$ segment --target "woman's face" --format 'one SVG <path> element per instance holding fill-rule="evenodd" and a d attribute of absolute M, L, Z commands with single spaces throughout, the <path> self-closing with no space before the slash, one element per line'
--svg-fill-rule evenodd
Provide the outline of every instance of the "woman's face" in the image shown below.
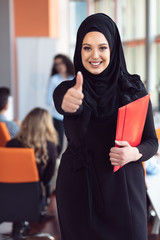
<path fill-rule="evenodd" d="M 99 74 L 105 70 L 109 64 L 110 60 L 110 48 L 107 40 L 103 34 L 99 32 L 90 32 L 86 34 L 83 40 L 82 45 L 81 54 L 83 66 L 91 73 L 97 75 L 95 74 Z"/>
<path fill-rule="evenodd" d="M 67 71 L 67 69 L 65 63 L 64 63 L 62 58 L 56 58 L 54 61 L 55 69 L 56 67 L 57 72 L 61 74 L 65 74 Z"/>

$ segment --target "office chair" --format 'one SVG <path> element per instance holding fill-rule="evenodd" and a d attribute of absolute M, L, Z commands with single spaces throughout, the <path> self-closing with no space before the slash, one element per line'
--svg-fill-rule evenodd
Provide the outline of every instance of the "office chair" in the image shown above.
<path fill-rule="evenodd" d="M 156 130 L 156 134 L 159 142 L 160 140 L 160 128 L 157 128 Z"/>
<path fill-rule="evenodd" d="M 37 221 L 40 219 L 40 215 L 43 208 L 42 199 L 41 189 L 40 185 L 39 176 L 35 159 L 34 150 L 27 148 L 8 148 L 0 147 L 0 194 L 1 192 L 0 201 L 0 222 L 9 222 L 18 223 L 26 221 Z M 21 239 L 26 239 L 34 236 L 37 237 L 46 237 L 52 240 L 55 239 L 50 234 L 44 233 L 36 233 L 34 234 L 29 234 L 26 236 L 22 236 Z M 6 235 L 2 234 L 0 237 L 8 238 Z M 14 236 L 7 236 L 14 239 Z"/>
<path fill-rule="evenodd" d="M 0 147 L 5 147 L 7 142 L 11 139 L 9 132 L 5 123 L 4 122 L 0 122 Z"/>

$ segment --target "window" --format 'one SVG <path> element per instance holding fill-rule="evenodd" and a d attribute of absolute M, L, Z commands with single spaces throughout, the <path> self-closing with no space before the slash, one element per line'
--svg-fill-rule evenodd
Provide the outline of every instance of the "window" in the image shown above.
<path fill-rule="evenodd" d="M 159 35 L 160 35 L 160 11 L 159 13 L 160 9 L 160 0 L 156 0 L 156 34 Z"/>
<path fill-rule="evenodd" d="M 144 83 L 145 81 L 145 46 L 143 45 L 137 45 L 139 46 L 124 47 L 125 56 L 127 68 L 130 73 L 132 74 L 136 73 L 136 74 L 140 75 L 141 78 Z"/>
<path fill-rule="evenodd" d="M 145 6 L 146 1 L 144 0 L 138 1 L 140 0 L 121 0 L 121 3 L 118 5 L 119 9 L 117 19 L 121 19 L 121 26 L 120 33 L 121 31 L 121 36 L 124 46 L 124 52 L 126 60 L 126 63 L 128 71 L 132 74 L 136 73 L 136 74 L 140 75 L 141 78 L 144 83 L 146 80 L 146 67 L 145 69 L 146 61 L 145 47 L 146 27 L 146 4 Z"/>
<path fill-rule="evenodd" d="M 71 58 L 73 57 L 74 49 L 75 48 L 76 36 L 78 28 L 81 23 L 87 16 L 87 3 L 86 1 L 82 1 L 70 0 L 69 8 L 70 12 L 70 44 L 70 54 Z"/>
<path fill-rule="evenodd" d="M 122 28 L 121 30 L 123 38 L 124 41 L 128 41 L 128 40 L 144 38 L 145 36 L 145 0 L 140 0 L 142 1 L 136 0 L 129 0 L 131 1 L 126 0 L 122 0 L 122 2 L 120 6 L 121 10 L 120 11 L 122 22 Z"/>
<path fill-rule="evenodd" d="M 160 112 L 160 43 L 158 44 L 156 44 L 156 81 L 157 97 L 157 107 Z"/>
<path fill-rule="evenodd" d="M 100 12 L 103 13 L 107 14 L 108 15 L 113 19 L 115 19 L 115 1 L 113 0 L 95 0 L 94 3 L 94 8 L 96 13 Z"/>

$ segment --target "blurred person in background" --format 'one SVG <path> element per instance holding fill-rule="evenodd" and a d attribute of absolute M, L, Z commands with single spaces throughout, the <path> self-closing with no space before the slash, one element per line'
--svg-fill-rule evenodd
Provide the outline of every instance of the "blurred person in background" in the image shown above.
<path fill-rule="evenodd" d="M 12 139 L 17 133 L 18 133 L 20 125 L 20 122 L 17 120 L 10 121 L 6 118 L 5 114 L 9 106 L 9 100 L 10 92 L 9 88 L 5 87 L 0 87 L 0 122 L 4 122 L 6 125 L 8 129 L 9 133 Z"/>
<path fill-rule="evenodd" d="M 59 144 L 57 150 L 58 148 L 58 154 L 59 156 L 61 152 L 63 147 L 64 127 L 63 124 L 63 115 L 59 114 L 55 108 L 52 98 L 53 92 L 58 85 L 62 82 L 66 80 L 69 80 L 73 79 L 74 75 L 74 68 L 73 64 L 67 55 L 59 54 L 54 57 L 53 65 L 51 71 L 49 84 L 48 86 L 46 99 L 47 105 L 51 107 L 52 111 L 51 115 L 52 115 L 54 125 L 58 133 L 59 137 Z"/>
<path fill-rule="evenodd" d="M 36 161 L 38 169 L 39 175 L 40 180 L 44 187 L 48 192 L 48 187 L 51 180 L 54 174 L 56 158 L 57 158 L 57 148 L 58 140 L 57 133 L 53 125 L 51 116 L 47 110 L 40 108 L 35 108 L 29 112 L 22 122 L 20 129 L 16 137 L 12 139 L 7 143 L 6 147 L 28 148 L 32 148 L 34 149 Z M 17 235 L 18 237 L 24 227 L 24 223 L 14 223 L 12 232 L 13 236 Z M 46 196 L 46 201 L 47 199 L 51 196 Z"/>

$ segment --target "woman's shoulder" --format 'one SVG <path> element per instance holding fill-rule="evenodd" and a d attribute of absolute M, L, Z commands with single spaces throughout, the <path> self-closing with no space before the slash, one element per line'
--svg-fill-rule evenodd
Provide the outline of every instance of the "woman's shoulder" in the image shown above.
<path fill-rule="evenodd" d="M 58 84 L 63 81 L 63 80 L 60 74 L 57 73 L 55 74 L 50 77 L 50 81 L 53 83 Z"/>
<path fill-rule="evenodd" d="M 57 157 L 57 148 L 54 142 L 50 141 L 47 141 L 47 148 L 49 156 L 54 155 L 54 157 Z"/>
<path fill-rule="evenodd" d="M 47 141 L 47 147 L 49 151 L 50 149 L 54 151 L 55 151 L 56 147 L 55 143 L 51 141 Z"/>
<path fill-rule="evenodd" d="M 15 138 L 11 139 L 11 140 L 7 142 L 6 147 L 22 147 L 22 143 L 16 138 Z"/>
<path fill-rule="evenodd" d="M 122 75 L 120 79 L 119 80 L 119 90 L 120 102 L 120 106 L 122 106 L 138 99 L 148 94 L 148 93 L 144 85 L 144 84 L 138 75 L 134 74 L 136 75 L 127 75 L 129 76 Z"/>
<path fill-rule="evenodd" d="M 51 141 L 47 140 L 47 146 L 55 146 L 55 143 Z"/>
<path fill-rule="evenodd" d="M 68 75 L 67 78 L 67 80 L 73 80 L 74 78 L 74 76 L 72 75 Z"/>
<path fill-rule="evenodd" d="M 58 73 L 57 73 L 53 75 L 49 78 L 54 79 L 59 78 L 61 75 Z"/>

